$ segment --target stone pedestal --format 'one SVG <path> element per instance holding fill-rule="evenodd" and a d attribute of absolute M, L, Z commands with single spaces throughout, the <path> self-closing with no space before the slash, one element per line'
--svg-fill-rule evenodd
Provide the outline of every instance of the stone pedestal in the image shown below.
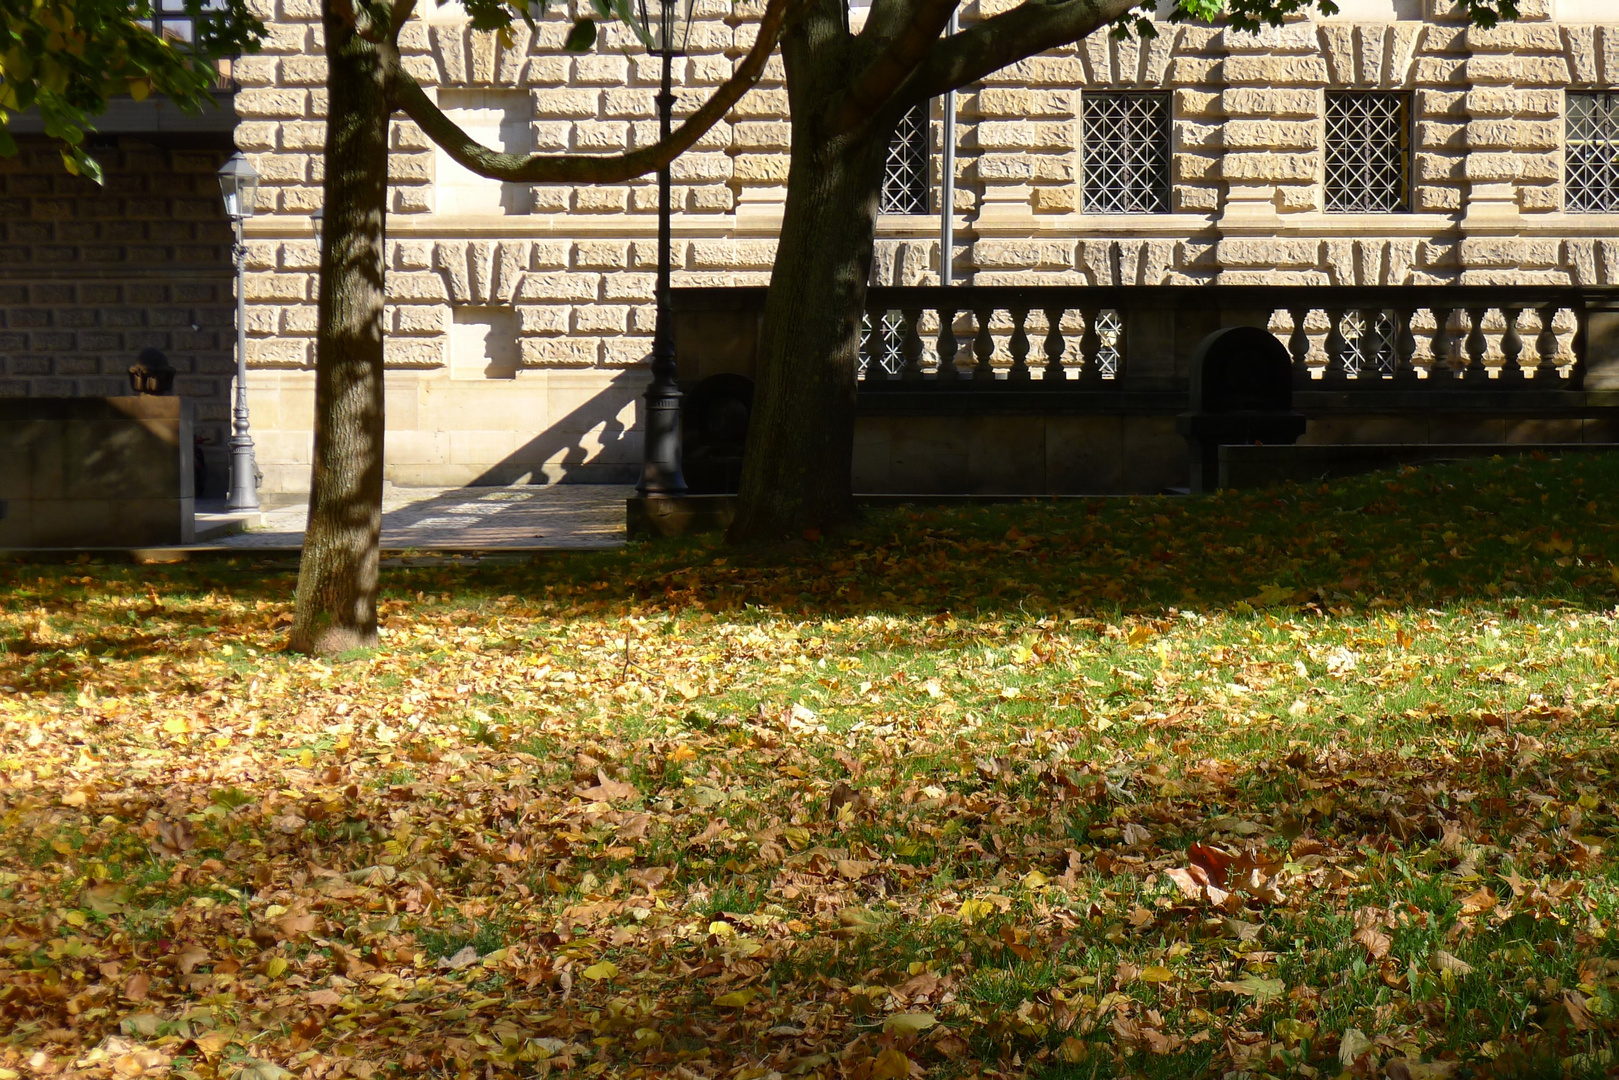
<path fill-rule="evenodd" d="M 55 547 L 128 547 L 191 543 L 194 536 L 193 418 L 191 401 L 175 397 L 0 398 L 0 495 L 9 511 L 0 522 L 0 548 Z"/>

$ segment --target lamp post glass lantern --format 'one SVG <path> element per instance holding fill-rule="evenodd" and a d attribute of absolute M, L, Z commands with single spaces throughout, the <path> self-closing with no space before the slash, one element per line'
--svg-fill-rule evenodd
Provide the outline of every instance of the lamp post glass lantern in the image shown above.
<path fill-rule="evenodd" d="M 237 151 L 220 170 L 218 176 L 227 215 L 232 219 L 234 230 L 233 258 L 236 275 L 236 382 L 231 449 L 231 479 L 227 505 L 230 510 L 258 510 L 257 475 L 254 446 L 250 433 L 246 385 L 247 368 L 245 314 L 245 247 L 242 224 L 254 211 L 259 175 L 244 155 Z"/>
<path fill-rule="evenodd" d="M 643 495 L 679 495 L 686 491 L 680 460 L 680 402 L 670 306 L 671 248 L 671 187 L 669 166 L 658 169 L 659 207 L 658 230 L 658 268 L 656 282 L 656 316 L 651 361 L 652 379 L 645 392 L 646 418 L 644 429 L 643 473 L 637 490 Z M 660 91 L 654 99 L 658 110 L 661 140 L 667 140 L 671 131 L 674 96 L 671 89 L 671 60 L 685 53 L 696 0 L 637 0 L 641 26 L 645 32 L 650 54 L 661 57 Z"/>

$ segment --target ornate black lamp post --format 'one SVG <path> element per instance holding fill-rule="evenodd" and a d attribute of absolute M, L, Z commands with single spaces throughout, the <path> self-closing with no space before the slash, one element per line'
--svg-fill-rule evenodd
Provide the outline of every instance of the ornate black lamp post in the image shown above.
<path fill-rule="evenodd" d="M 646 413 L 643 471 L 638 490 L 641 495 L 677 495 L 687 490 L 680 465 L 680 404 L 670 304 L 671 248 L 670 170 L 667 165 L 658 171 L 659 196 L 658 265 L 656 284 L 656 318 L 651 360 L 652 380 L 645 391 Z M 655 100 L 658 110 L 661 140 L 669 137 L 674 96 L 671 90 L 671 59 L 685 54 L 695 0 L 637 0 L 641 24 L 647 33 L 649 52 L 661 58 L 661 89 Z"/>
<path fill-rule="evenodd" d="M 220 170 L 218 175 L 226 210 L 234 225 L 233 255 L 236 274 L 236 388 L 231 445 L 231 479 L 227 503 L 229 510 L 258 510 L 257 475 L 253 440 L 250 434 L 246 384 L 247 370 L 245 314 L 245 268 L 246 252 L 243 234 L 243 222 L 253 214 L 259 175 L 242 153 L 236 152 Z"/>

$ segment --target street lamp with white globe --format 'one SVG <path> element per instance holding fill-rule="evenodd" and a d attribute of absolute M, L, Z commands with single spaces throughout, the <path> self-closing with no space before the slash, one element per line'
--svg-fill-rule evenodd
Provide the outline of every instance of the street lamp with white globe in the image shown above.
<path fill-rule="evenodd" d="M 680 401 L 670 305 L 671 251 L 671 182 L 669 165 L 659 168 L 658 266 L 655 290 L 656 313 L 651 362 L 652 379 L 645 392 L 646 414 L 642 477 L 637 489 L 641 495 L 679 495 L 686 491 L 680 460 Z M 637 0 L 641 27 L 646 31 L 649 54 L 661 57 L 661 86 L 655 101 L 658 110 L 660 141 L 669 140 L 675 97 L 671 90 L 672 59 L 685 55 L 696 0 Z"/>
<path fill-rule="evenodd" d="M 233 258 L 236 274 L 236 381 L 231 448 L 231 475 L 227 507 L 232 510 L 250 511 L 259 509 L 254 443 L 250 434 L 246 383 L 247 371 L 245 311 L 245 270 L 246 252 L 243 233 L 244 221 L 254 213 L 259 175 L 245 156 L 237 151 L 219 171 L 218 176 L 226 211 L 234 226 Z"/>

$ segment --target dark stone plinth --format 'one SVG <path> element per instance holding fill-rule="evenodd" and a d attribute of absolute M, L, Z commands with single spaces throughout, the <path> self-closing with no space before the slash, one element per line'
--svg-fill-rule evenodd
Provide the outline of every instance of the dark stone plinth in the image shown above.
<path fill-rule="evenodd" d="M 1214 332 L 1201 341 L 1192 357 L 1188 412 L 1177 418 L 1177 428 L 1187 442 L 1190 458 L 1190 485 L 1193 495 L 1213 491 L 1219 484 L 1219 448 L 1228 444 L 1292 444 L 1306 431 L 1306 418 L 1292 406 L 1292 361 L 1286 347 L 1269 332 L 1254 326 L 1238 326 Z"/>
<path fill-rule="evenodd" d="M 0 547 L 122 547 L 188 543 L 193 539 L 193 446 L 191 401 L 176 397 L 143 396 L 94 398 L 0 398 L 0 498 L 7 500 L 9 513 L 0 523 Z"/>

